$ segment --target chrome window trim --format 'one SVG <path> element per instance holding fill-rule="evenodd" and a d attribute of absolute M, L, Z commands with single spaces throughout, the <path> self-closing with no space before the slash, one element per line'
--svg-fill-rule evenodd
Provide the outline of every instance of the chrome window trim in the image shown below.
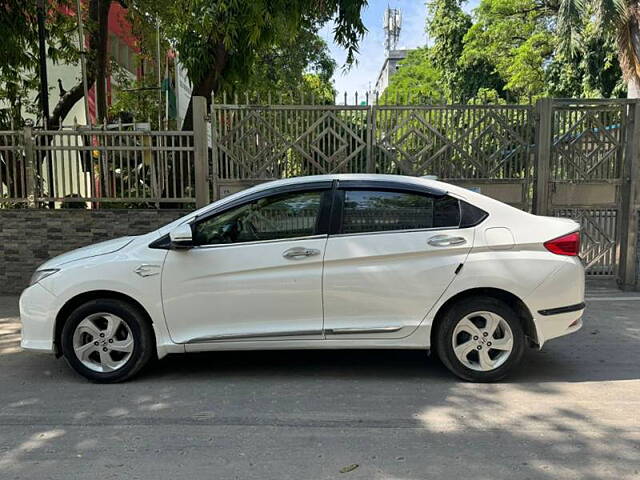
<path fill-rule="evenodd" d="M 191 248 L 191 250 L 206 249 L 220 248 L 229 247 L 234 247 L 254 245 L 264 244 L 269 243 L 281 243 L 295 241 L 303 241 L 319 239 L 326 239 L 328 236 L 328 234 L 319 234 L 315 235 L 300 237 L 294 237 L 281 239 L 259 240 L 248 242 L 241 242 L 222 244 L 214 244 L 198 245 Z"/>
<path fill-rule="evenodd" d="M 453 226 L 451 227 L 435 227 L 419 229 L 411 229 L 389 230 L 383 231 L 361 232 L 352 233 L 330 234 L 329 236 L 333 238 L 354 236 L 375 235 L 388 234 L 411 233 L 427 232 L 438 231 L 459 230 L 463 230 L 465 229 L 458 226 Z"/>

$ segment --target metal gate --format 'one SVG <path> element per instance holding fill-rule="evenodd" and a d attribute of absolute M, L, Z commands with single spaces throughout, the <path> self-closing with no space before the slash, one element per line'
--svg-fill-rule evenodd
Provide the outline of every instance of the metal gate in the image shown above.
<path fill-rule="evenodd" d="M 538 165 L 538 213 L 573 218 L 582 224 L 582 243 L 581 254 L 590 275 L 615 276 L 620 243 L 621 200 L 625 163 L 631 102 L 623 100 L 608 101 L 544 100 L 540 108 L 540 137 Z"/>
<path fill-rule="evenodd" d="M 334 173 L 354 173 L 371 171 L 367 164 L 370 157 L 371 109 L 367 106 L 303 105 L 220 105 L 214 104 L 212 108 L 213 172 L 213 198 L 217 199 L 261 182 L 304 175 L 312 175 Z"/>
<path fill-rule="evenodd" d="M 280 105 L 226 105 L 214 104 L 212 110 L 213 166 L 213 198 L 218 198 L 263 181 L 302 175 L 330 173 L 381 173 L 415 175 L 434 175 L 444 180 L 471 188 L 523 209 L 530 209 L 533 139 L 533 109 L 529 106 L 465 105 L 461 106 L 390 106 Z"/>
<path fill-rule="evenodd" d="M 530 186 L 532 177 L 533 125 L 533 110 L 530 106 L 510 105 L 443 105 L 437 106 L 376 106 L 373 111 L 374 126 L 372 136 L 373 142 L 372 151 L 377 172 L 420 176 L 425 175 L 436 175 L 439 179 L 475 190 L 524 210 L 530 210 Z"/>

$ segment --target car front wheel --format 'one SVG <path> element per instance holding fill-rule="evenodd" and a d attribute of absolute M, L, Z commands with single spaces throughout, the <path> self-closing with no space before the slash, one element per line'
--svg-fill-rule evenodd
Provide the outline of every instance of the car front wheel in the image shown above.
<path fill-rule="evenodd" d="M 75 309 L 64 324 L 61 336 L 61 346 L 64 357 L 73 369 L 89 380 L 102 383 L 114 383 L 129 379 L 141 370 L 153 358 L 154 348 L 154 338 L 151 325 L 138 309 L 126 302 L 115 299 L 98 299 L 87 302 Z"/>
<path fill-rule="evenodd" d="M 437 352 L 444 365 L 459 377 L 465 380 L 477 382 L 492 382 L 502 379 L 520 362 L 524 352 L 525 338 L 520 320 L 513 310 L 505 303 L 494 298 L 472 297 L 464 300 L 453 306 L 445 315 L 438 331 L 437 344 Z"/>

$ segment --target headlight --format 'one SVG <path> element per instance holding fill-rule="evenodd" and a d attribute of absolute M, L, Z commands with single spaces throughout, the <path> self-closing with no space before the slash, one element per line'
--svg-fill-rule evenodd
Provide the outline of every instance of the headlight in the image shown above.
<path fill-rule="evenodd" d="M 57 269 L 53 268 L 55 269 L 47 269 L 37 270 L 32 276 L 30 282 L 30 286 L 41 281 L 42 280 L 55 273 L 59 271 L 61 269 Z"/>

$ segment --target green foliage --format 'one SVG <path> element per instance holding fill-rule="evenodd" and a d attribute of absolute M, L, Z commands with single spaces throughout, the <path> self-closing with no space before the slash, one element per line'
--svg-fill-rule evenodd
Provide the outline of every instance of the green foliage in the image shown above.
<path fill-rule="evenodd" d="M 471 16 L 462 10 L 461 4 L 465 0 L 432 0 L 427 4 L 428 12 L 428 18 L 426 28 L 428 35 L 433 41 L 433 45 L 430 50 L 430 61 L 440 72 L 446 99 L 450 101 L 459 101 L 471 97 L 481 88 L 486 88 L 502 91 L 504 84 L 504 80 L 495 73 L 491 63 L 485 56 L 476 56 L 465 62 L 459 61 L 465 48 L 465 37 L 470 29 L 475 28 Z"/>
<path fill-rule="evenodd" d="M 411 51 L 405 59 L 401 61 L 399 70 L 391 77 L 389 85 L 381 95 L 378 103 L 383 105 L 388 104 L 422 104 L 441 101 L 447 97 L 443 89 L 442 71 L 433 66 L 429 49 L 425 47 Z"/>
<path fill-rule="evenodd" d="M 335 92 L 331 80 L 336 67 L 336 62 L 330 55 L 327 44 L 316 32 L 315 28 L 307 27 L 298 32 L 295 38 L 274 45 L 264 51 L 262 55 L 256 58 L 246 78 L 237 80 L 224 91 L 230 99 L 235 94 L 242 96 L 246 94 L 251 98 L 264 100 L 271 96 L 273 101 L 280 101 L 280 96 L 288 96 L 291 101 L 300 101 L 302 95 L 310 103 L 313 97 L 315 103 L 334 103 Z"/>
<path fill-rule="evenodd" d="M 157 76 L 155 72 L 146 74 L 140 79 L 132 78 L 131 74 L 120 67 L 114 62 L 112 62 L 112 73 L 115 81 L 114 96 L 111 106 L 109 108 L 109 116 L 111 123 L 119 120 L 125 123 L 132 123 L 134 120 L 138 122 L 150 122 L 152 129 L 158 129 L 158 110 L 159 106 L 157 86 Z"/>
<path fill-rule="evenodd" d="M 464 47 L 460 60 L 460 64 L 469 66 L 481 60 L 492 66 L 493 70 L 505 83 L 504 89 L 521 101 L 527 102 L 538 96 L 543 95 L 545 82 L 544 63 L 553 51 L 551 34 L 546 27 L 546 23 L 541 18 L 535 0 L 482 0 L 475 14 L 475 22 L 465 36 Z"/>
<path fill-rule="evenodd" d="M 480 60 L 488 63 L 505 83 L 504 88 L 509 97 L 521 102 L 529 102 L 543 96 L 580 97 L 618 96 L 624 94 L 620 68 L 616 60 L 617 50 L 614 38 L 610 35 L 606 36 L 594 25 L 595 13 L 593 7 L 580 6 L 580 1 L 574 2 L 562 0 L 482 0 L 474 13 L 474 24 L 465 35 L 460 64 L 470 66 Z"/>
<path fill-rule="evenodd" d="M 316 31 L 321 24 L 333 18 L 335 23 L 334 40 L 347 49 L 347 63 L 354 62 L 359 40 L 366 30 L 360 16 L 362 8 L 367 4 L 365 0 L 135 0 L 134 5 L 142 14 L 160 18 L 162 28 L 171 43 L 176 48 L 194 86 L 193 94 L 205 96 L 225 90 L 233 90 L 235 85 L 244 83 L 250 76 L 257 60 L 280 46 L 291 44 L 303 30 Z M 183 128 L 189 128 L 189 115 Z"/>
<path fill-rule="evenodd" d="M 427 5 L 428 11 L 427 30 L 429 37 L 434 40 L 430 52 L 430 59 L 433 65 L 438 66 L 446 97 L 451 98 L 459 91 L 464 75 L 459 65 L 458 60 L 462 51 L 464 35 L 472 24 L 470 16 L 461 9 L 459 0 L 432 0 Z"/>

